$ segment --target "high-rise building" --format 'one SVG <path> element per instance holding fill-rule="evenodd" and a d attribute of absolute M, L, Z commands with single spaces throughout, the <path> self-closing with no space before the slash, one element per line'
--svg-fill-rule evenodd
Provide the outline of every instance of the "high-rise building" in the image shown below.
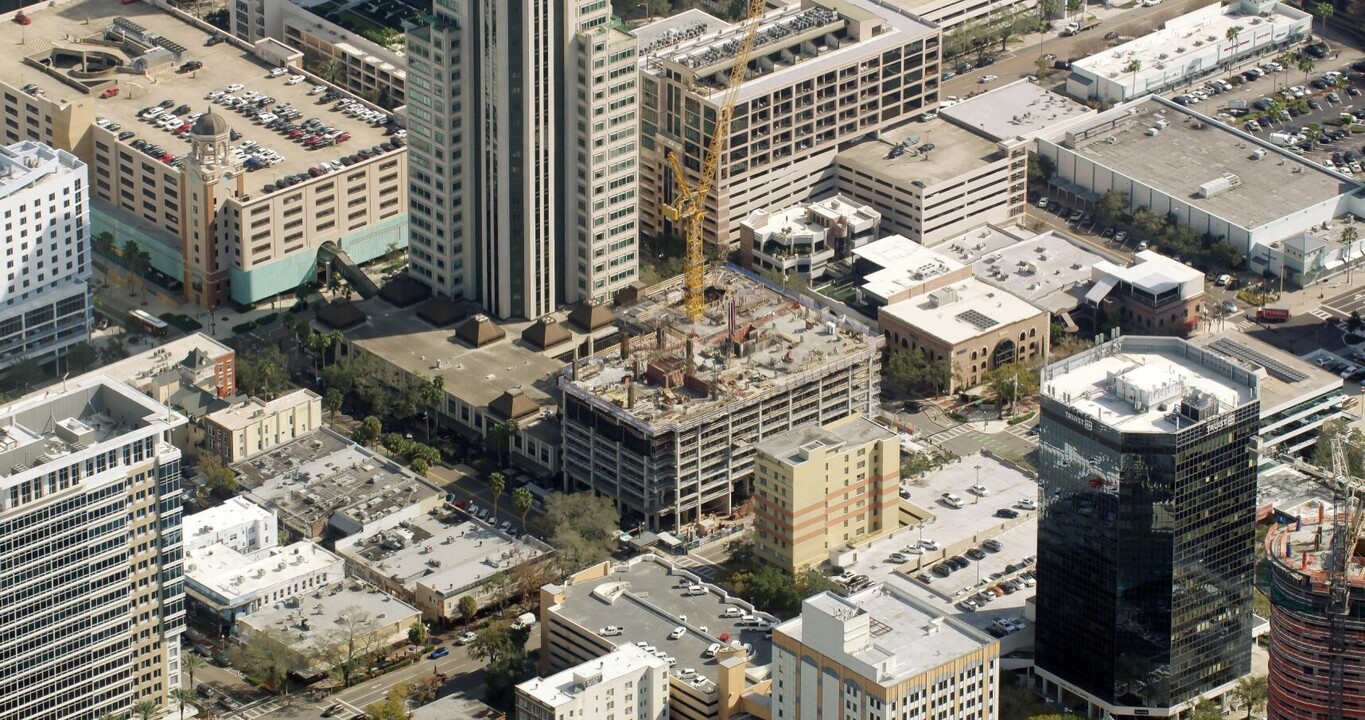
<path fill-rule="evenodd" d="M 556 118 L 560 115 L 560 3 L 556 0 L 454 0 L 433 5 L 434 22 L 408 33 L 408 92 L 409 147 L 413 158 L 410 173 L 410 273 L 439 296 L 476 300 L 495 316 L 534 319 L 556 308 L 559 219 Z"/>
<path fill-rule="evenodd" d="M 66 388 L 32 395 L 0 409 L 0 565 L 0 711 L 0 720 L 94 720 L 108 713 L 124 718 L 136 701 L 148 699 L 166 708 L 180 679 L 179 637 L 184 625 L 180 451 L 171 441 L 172 433 L 188 420 L 123 383 L 97 376 Z"/>
<path fill-rule="evenodd" d="M 669 717 L 669 666 L 663 659 L 633 644 L 622 645 L 606 655 L 547 677 L 528 680 L 516 686 L 517 717 L 533 720 L 563 720 L 569 718 L 619 718 L 623 720 L 663 720 Z"/>
<path fill-rule="evenodd" d="M 0 210 L 4 217 L 3 247 L 7 267 L 4 282 L 0 284 L 0 372 L 23 357 L 45 361 L 52 355 L 88 339 L 92 314 L 90 299 L 91 255 L 86 164 L 71 154 L 34 141 L 23 141 L 0 149 Z"/>
<path fill-rule="evenodd" d="M 1044 368 L 1041 379 L 1042 410 L 1039 469 L 1042 498 L 1038 531 L 1036 669 L 1048 692 L 1077 698 L 1116 717 L 1172 715 L 1225 690 L 1250 671 L 1256 496 L 1257 433 L 1262 370 L 1172 337 L 1118 337 Z"/>
<path fill-rule="evenodd" d="M 791 573 L 829 559 L 830 552 L 898 528 L 900 447 L 896 434 L 859 414 L 822 426 L 809 425 L 775 435 L 758 443 L 754 464 L 755 553 L 764 561 Z"/>
<path fill-rule="evenodd" d="M 563 241 L 561 288 L 565 302 L 608 301 L 618 290 L 636 281 L 639 257 L 638 230 L 638 40 L 611 12 L 610 5 L 599 0 L 574 0 L 565 3 L 565 57 L 560 76 L 563 82 L 560 125 L 561 149 L 562 204 L 565 220 L 559 236 Z"/>

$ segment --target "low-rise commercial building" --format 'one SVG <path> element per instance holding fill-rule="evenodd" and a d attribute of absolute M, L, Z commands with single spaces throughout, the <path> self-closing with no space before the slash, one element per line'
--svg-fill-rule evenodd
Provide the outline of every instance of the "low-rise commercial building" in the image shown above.
<path fill-rule="evenodd" d="M 1204 309 L 1205 279 L 1202 272 L 1151 250 L 1138 252 L 1132 265 L 1119 265 L 1105 260 L 1092 266 L 1093 286 L 1086 292 L 1086 301 L 1090 306 L 1104 310 L 1107 316 L 1111 310 L 1126 329 L 1147 335 L 1187 335 L 1197 327 Z"/>
<path fill-rule="evenodd" d="M 172 406 L 193 405 L 200 408 L 208 403 L 193 401 L 189 395 L 202 393 L 212 398 L 223 400 L 237 396 L 235 380 L 235 350 L 207 335 L 196 332 L 165 342 L 159 342 L 155 347 L 105 365 L 87 374 L 70 379 L 74 382 L 105 375 L 129 385 L 159 402 Z"/>
<path fill-rule="evenodd" d="M 71 154 L 30 140 L 0 148 L 0 211 L 4 215 L 5 232 L 0 240 L 6 260 L 6 276 L 0 284 L 0 298 L 3 302 L 0 323 L 0 373 L 22 358 L 45 363 L 73 345 L 89 340 L 92 321 L 90 278 L 92 253 L 89 217 L 89 190 L 86 164 Z"/>
<path fill-rule="evenodd" d="M 943 613 L 892 583 L 867 588 L 846 598 L 827 591 L 804 600 L 800 617 L 779 625 L 773 632 L 774 666 L 771 705 L 773 720 L 807 720 L 824 715 L 856 720 L 875 720 L 881 718 L 952 718 L 956 720 L 994 720 L 999 714 L 999 646 L 994 638 Z"/>
<path fill-rule="evenodd" d="M 268 547 L 246 554 L 224 544 L 204 545 L 185 551 L 186 594 L 206 616 L 228 623 L 270 606 L 345 578 L 345 561 L 310 541 L 300 541 L 287 546 Z"/>
<path fill-rule="evenodd" d="M 779 211 L 757 210 L 740 223 L 740 244 L 743 267 L 761 273 L 773 273 L 784 278 L 797 277 L 809 280 L 822 278 L 827 263 L 837 258 L 846 258 L 853 249 L 872 241 L 879 236 L 881 214 L 870 207 L 839 195 L 819 201 L 801 202 Z"/>
<path fill-rule="evenodd" d="M 514 590 L 515 583 L 500 582 L 545 560 L 552 550 L 529 534 L 520 536 L 517 527 L 506 532 L 460 513 L 443 516 L 419 515 L 393 526 L 370 533 L 359 533 L 337 541 L 336 550 L 349 560 L 352 574 L 414 604 L 428 620 L 455 621 L 461 617 L 459 602 L 464 596 L 473 597 L 481 608 L 505 601 Z"/>
<path fill-rule="evenodd" d="M 853 265 L 854 275 L 862 280 L 857 290 L 858 302 L 875 309 L 929 293 L 948 284 L 965 280 L 972 277 L 971 269 L 963 263 L 937 250 L 930 249 L 902 235 L 891 235 L 853 250 Z"/>
<path fill-rule="evenodd" d="M 203 547 L 214 545 L 222 545 L 240 553 L 248 554 L 277 546 L 279 541 L 277 523 L 273 513 L 240 497 L 232 497 L 220 505 L 186 517 L 184 523 L 185 548 L 187 552 Z"/>
<path fill-rule="evenodd" d="M 1068 93 L 1075 97 L 1117 103 L 1181 86 L 1267 54 L 1288 48 L 1307 39 L 1312 32 L 1312 16 L 1303 10 L 1271 0 L 1239 0 L 1227 5 L 1216 3 L 1168 20 L 1162 28 L 1086 58 L 1072 61 L 1066 87 Z"/>
<path fill-rule="evenodd" d="M 546 585 L 540 591 L 541 675 L 565 671 L 607 655 L 620 647 L 643 644 L 644 651 L 662 659 L 668 666 L 670 717 L 680 720 L 707 720 L 736 716 L 758 700 L 752 694 L 764 690 L 771 673 L 772 645 L 765 633 L 778 622 L 775 617 L 756 611 L 750 604 L 653 555 L 643 555 L 623 563 L 605 562 L 577 573 L 562 584 Z M 681 626 L 686 631 L 675 638 L 669 637 Z"/>
<path fill-rule="evenodd" d="M 239 619 L 235 629 L 248 643 L 253 635 L 267 635 L 283 642 L 301 657 L 312 661 L 311 670 L 324 673 L 336 661 L 328 662 L 329 658 L 369 655 L 408 641 L 407 633 L 414 624 L 422 621 L 417 609 L 360 581 L 345 580 L 326 586 L 316 587 L 307 592 L 260 609 Z"/>
<path fill-rule="evenodd" d="M 274 512 L 290 538 L 319 540 L 330 532 L 338 536 L 376 532 L 423 515 L 439 506 L 443 495 L 409 470 L 325 428 L 320 429 L 232 466 L 247 499 Z"/>
<path fill-rule="evenodd" d="M 835 158 L 836 190 L 881 212 L 886 230 L 903 235 L 929 247 L 984 223 L 1001 224 L 1023 214 L 1027 199 L 1028 142 L 1015 138 L 993 141 L 943 118 L 906 124 L 840 151 Z"/>
<path fill-rule="evenodd" d="M 1046 356 L 1049 345 L 1051 322 L 1050 314 L 1008 293 L 973 278 L 943 286 L 926 294 L 879 308 L 878 319 L 889 348 L 923 352 L 932 360 L 949 362 L 952 367 L 949 391 L 979 385 L 991 370 L 1008 363 L 1036 361 Z"/>
<path fill-rule="evenodd" d="M 900 447 L 897 434 L 859 415 L 825 425 L 796 428 L 758 442 L 754 466 L 755 553 L 764 562 L 792 573 L 827 560 L 832 550 L 865 541 L 884 532 L 898 528 Z"/>
<path fill-rule="evenodd" d="M 206 449 L 220 456 L 229 464 L 244 460 L 319 429 L 322 425 L 321 397 L 310 389 L 300 389 L 269 401 L 264 401 L 254 397 L 209 414 L 204 419 Z"/>
<path fill-rule="evenodd" d="M 665 661 L 635 645 L 624 645 L 603 656 L 547 677 L 529 680 L 516 686 L 517 717 L 532 720 L 564 720 L 568 718 L 613 718 L 619 715 L 626 720 L 664 720 L 669 717 L 669 667 Z"/>
<path fill-rule="evenodd" d="M 1058 231 L 1049 231 L 1034 235 L 1020 227 L 1008 228 L 1010 234 L 1019 236 L 1016 242 L 1000 247 L 990 243 L 979 252 L 966 245 L 976 239 L 938 247 L 942 252 L 965 250 L 978 258 L 972 265 L 972 272 L 977 279 L 1005 291 L 1055 315 L 1062 315 L 1084 304 L 1086 293 L 1092 285 L 1093 267 L 1100 263 L 1110 263 L 1121 256 L 1103 254 L 1093 246 Z"/>
<path fill-rule="evenodd" d="M 939 110 L 940 116 L 989 140 L 999 142 L 1010 139 L 1032 141 L 1043 135 L 1053 134 L 1097 114 L 1096 110 L 1071 98 L 1048 90 L 1044 84 L 1019 80 L 964 99 L 957 103 Z"/>

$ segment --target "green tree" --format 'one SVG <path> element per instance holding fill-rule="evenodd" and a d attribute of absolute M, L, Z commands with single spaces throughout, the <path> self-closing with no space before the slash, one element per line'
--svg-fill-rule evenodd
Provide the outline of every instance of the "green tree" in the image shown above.
<path fill-rule="evenodd" d="M 191 704 L 193 696 L 190 691 L 183 688 L 176 688 L 170 691 L 171 698 L 177 703 L 179 710 L 181 720 L 184 720 L 186 706 Z"/>
<path fill-rule="evenodd" d="M 1295 65 L 1298 70 L 1304 73 L 1305 78 L 1305 82 L 1307 82 L 1310 74 L 1315 70 L 1315 59 L 1306 53 L 1300 52 L 1296 54 L 1296 60 Z"/>
<path fill-rule="evenodd" d="M 985 383 L 996 397 L 997 406 L 1002 408 L 1009 404 L 1013 412 L 1013 398 L 1025 398 L 1037 393 L 1039 385 L 1039 375 L 1036 369 L 1023 362 L 1015 362 L 998 366 L 986 374 Z"/>
<path fill-rule="evenodd" d="M 458 600 L 457 607 L 460 616 L 466 625 L 472 622 L 477 614 L 478 610 L 478 604 L 476 599 L 471 595 L 464 595 Z"/>
<path fill-rule="evenodd" d="M 1122 220 L 1128 209 L 1129 203 L 1127 194 L 1112 190 L 1108 190 L 1101 195 L 1096 206 L 1096 217 L 1103 223 L 1107 225 L 1115 224 Z"/>
<path fill-rule="evenodd" d="M 1069 13 L 1077 13 L 1083 8 L 1084 0 L 1067 0 L 1067 8 Z"/>
<path fill-rule="evenodd" d="M 1223 714 L 1217 703 L 1206 698 L 1200 700 L 1195 706 L 1190 716 L 1190 720 L 1222 720 Z"/>
<path fill-rule="evenodd" d="M 413 472 L 422 477 L 426 477 L 431 467 L 431 463 L 424 457 L 416 457 L 409 462 L 409 467 Z"/>
<path fill-rule="evenodd" d="M 343 396 L 340 390 L 333 388 L 328 388 L 325 393 L 322 399 L 322 403 L 332 421 L 335 422 L 337 413 L 343 402 Z"/>
<path fill-rule="evenodd" d="M 92 242 L 93 248 L 95 252 L 106 257 L 112 257 L 115 244 L 115 239 L 112 233 L 107 232 L 101 232 L 95 235 Z"/>
<path fill-rule="evenodd" d="M 1056 165 L 1051 157 L 1039 155 L 1035 152 L 1029 152 L 1027 157 L 1028 163 L 1028 180 L 1033 183 L 1040 184 L 1046 184 L 1055 175 Z M 1044 67 L 1048 61 L 1042 59 Z"/>
<path fill-rule="evenodd" d="M 202 484 L 215 498 L 224 499 L 232 497 L 238 490 L 238 485 L 234 471 L 226 465 L 221 457 L 215 454 L 204 453 L 201 457 L 196 468 L 196 475 Z"/>
<path fill-rule="evenodd" d="M 949 391 L 952 378 L 950 363 L 946 360 L 933 360 L 923 348 L 912 350 L 894 350 L 889 353 L 883 371 L 885 381 L 891 389 L 900 392 L 939 394 Z"/>
<path fill-rule="evenodd" d="M 132 714 L 141 720 L 149 720 L 159 712 L 159 705 L 153 699 L 147 698 L 138 701 L 132 706 L 131 710 Z"/>
<path fill-rule="evenodd" d="M 279 349 L 270 344 L 262 347 L 255 348 L 250 352 L 239 352 L 236 359 L 237 383 L 248 394 L 268 399 L 273 398 L 284 386 L 286 377 L 285 372 L 287 361 Z"/>
<path fill-rule="evenodd" d="M 1325 32 L 1328 19 L 1334 15 L 1334 6 L 1329 2 L 1318 2 L 1311 7 L 1312 14 L 1319 16 L 1322 20 L 1322 30 Z"/>
<path fill-rule="evenodd" d="M 407 698 L 410 692 L 407 684 L 399 682 L 390 688 L 384 700 L 372 704 L 366 707 L 365 711 L 370 720 L 410 720 L 411 714 L 407 708 Z"/>
<path fill-rule="evenodd" d="M 290 648 L 287 638 L 282 632 L 267 631 L 252 634 L 241 644 L 228 649 L 228 657 L 233 666 L 246 675 L 256 679 L 266 688 L 278 694 L 287 692 L 287 676 L 289 671 L 303 668 L 305 664 L 300 656 Z"/>
<path fill-rule="evenodd" d="M 68 368 L 77 373 L 83 372 L 95 364 L 99 356 L 97 349 L 88 342 L 82 342 L 68 348 L 66 352 L 66 359 Z"/>
<path fill-rule="evenodd" d="M 1060 8 L 1059 0 L 1040 0 L 1038 4 L 1039 9 L 1043 18 L 1049 18 L 1055 16 L 1059 12 Z"/>
<path fill-rule="evenodd" d="M 620 519 L 614 500 L 585 491 L 584 493 L 559 493 L 551 495 L 545 503 L 545 526 L 553 529 L 549 544 L 556 548 L 561 570 L 566 574 L 607 559 L 618 543 Z"/>
<path fill-rule="evenodd" d="M 315 376 L 321 377 L 321 366 L 325 364 L 328 351 L 337 346 L 345 339 L 343 335 L 338 329 L 327 332 L 313 332 L 309 334 L 304 344 L 314 356 Z"/>
<path fill-rule="evenodd" d="M 1359 236 L 1356 227 L 1353 225 L 1348 225 L 1341 231 L 1341 240 L 1342 244 L 1349 246 L 1357 240 Z"/>
<path fill-rule="evenodd" d="M 361 425 L 356 428 L 353 434 L 353 440 L 359 444 L 367 447 L 373 444 L 381 436 L 382 430 L 382 424 L 377 417 L 370 415 L 365 418 Z"/>
<path fill-rule="evenodd" d="M 1225 35 L 1226 35 L 1227 40 L 1234 43 L 1234 48 L 1241 31 L 1241 26 L 1233 26 L 1228 28 Z"/>
<path fill-rule="evenodd" d="M 420 646 L 426 643 L 428 636 L 428 630 L 425 624 L 418 620 L 411 625 L 408 630 L 408 639 L 411 644 Z"/>
<path fill-rule="evenodd" d="M 41 365 L 34 357 L 24 357 L 10 366 L 7 375 L 11 383 L 20 388 L 26 394 L 35 383 L 40 381 L 44 376 Z"/>
<path fill-rule="evenodd" d="M 488 486 L 492 496 L 493 510 L 492 522 L 496 523 L 497 511 L 500 498 L 506 488 L 506 480 L 503 474 L 499 472 L 493 472 L 489 477 Z"/>
<path fill-rule="evenodd" d="M 511 495 L 513 505 L 520 517 L 520 527 L 524 533 L 526 530 L 526 519 L 527 515 L 534 505 L 534 496 L 528 488 L 523 486 L 515 489 Z"/>
<path fill-rule="evenodd" d="M 391 453 L 398 456 L 402 456 L 406 454 L 412 443 L 400 433 L 394 432 L 390 432 L 382 434 L 380 445 Z"/>
<path fill-rule="evenodd" d="M 424 406 L 424 417 L 427 441 L 431 442 L 431 418 L 438 413 L 445 395 L 444 390 L 444 378 L 440 376 L 434 376 L 420 385 L 419 394 Z"/>
<path fill-rule="evenodd" d="M 150 267 L 150 255 L 145 251 L 133 240 L 129 239 L 125 243 L 122 249 L 122 254 L 126 265 L 141 287 L 143 304 L 146 304 L 146 292 L 147 286 L 146 273 Z"/>
<path fill-rule="evenodd" d="M 1251 720 L 1253 712 L 1263 709 L 1268 701 L 1268 679 L 1264 676 L 1248 676 L 1240 679 L 1231 692 L 1231 697 L 1235 702 L 1246 710 L 1246 720 Z"/>
<path fill-rule="evenodd" d="M 1125 71 L 1130 72 L 1133 80 L 1133 95 L 1129 97 L 1135 96 L 1138 94 L 1138 90 L 1136 82 L 1136 74 L 1142 69 L 1143 65 L 1140 59 L 1133 59 L 1125 67 Z"/>
<path fill-rule="evenodd" d="M 205 665 L 205 661 L 203 657 L 193 652 L 181 653 L 181 670 L 188 676 L 190 683 L 190 690 L 193 690 L 195 686 L 195 673 Z"/>
<path fill-rule="evenodd" d="M 468 647 L 470 656 L 486 664 L 487 675 L 486 700 L 495 705 L 501 705 L 511 698 L 515 685 L 531 676 L 535 669 L 534 657 L 525 648 L 531 632 L 530 628 L 516 628 L 505 622 L 488 624 L 476 632 L 476 637 Z"/>

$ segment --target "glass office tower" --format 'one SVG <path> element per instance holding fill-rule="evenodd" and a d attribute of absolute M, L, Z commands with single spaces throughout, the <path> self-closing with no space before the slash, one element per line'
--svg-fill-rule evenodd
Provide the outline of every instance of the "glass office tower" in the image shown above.
<path fill-rule="evenodd" d="M 1154 710 L 1189 706 L 1203 694 L 1233 682 L 1250 671 L 1259 372 L 1173 337 L 1120 337 L 1043 369 L 1039 467 L 1042 500 L 1039 521 L 1036 661 L 1048 691 L 1077 697 L 1117 717 L 1148 715 Z"/>

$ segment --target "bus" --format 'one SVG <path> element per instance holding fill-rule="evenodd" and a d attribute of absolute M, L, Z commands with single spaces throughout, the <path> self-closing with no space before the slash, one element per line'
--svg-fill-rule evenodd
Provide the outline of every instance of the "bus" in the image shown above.
<path fill-rule="evenodd" d="M 169 327 L 166 322 L 141 309 L 134 309 L 128 312 L 128 320 L 130 324 L 139 328 L 144 332 L 150 335 L 159 336 L 165 336 L 168 332 Z"/>

